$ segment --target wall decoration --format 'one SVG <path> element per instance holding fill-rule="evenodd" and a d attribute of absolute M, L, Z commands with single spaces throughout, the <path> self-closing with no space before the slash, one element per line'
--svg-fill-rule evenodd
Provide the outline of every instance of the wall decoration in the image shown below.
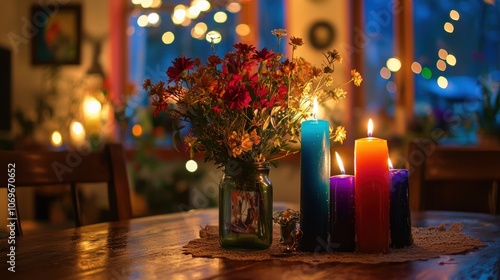
<path fill-rule="evenodd" d="M 35 31 L 32 40 L 32 65 L 49 65 L 80 64 L 81 46 L 81 5 L 75 5 L 55 6 L 50 9 L 46 6 L 34 5 L 31 9 L 31 18 Z"/>
<path fill-rule="evenodd" d="M 324 50 L 332 45 L 336 38 L 336 32 L 333 25 L 329 21 L 320 20 L 313 23 L 309 29 L 308 37 L 310 42 L 313 47 L 320 50 Z"/>

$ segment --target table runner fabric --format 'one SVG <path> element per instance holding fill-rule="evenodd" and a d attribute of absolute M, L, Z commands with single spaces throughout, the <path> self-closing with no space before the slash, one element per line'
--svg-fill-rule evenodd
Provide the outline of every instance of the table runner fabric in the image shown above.
<path fill-rule="evenodd" d="M 191 241 L 183 247 L 183 253 L 190 254 L 194 257 L 217 258 L 223 258 L 233 260 L 277 260 L 298 262 L 302 262 L 311 264 L 338 263 L 366 263 L 370 264 L 396 262 L 401 262 L 419 260 L 426 260 L 432 258 L 436 258 L 442 255 L 448 255 L 464 253 L 487 245 L 482 242 L 461 232 L 463 224 L 459 223 L 455 223 L 451 225 L 443 224 L 437 227 L 428 227 L 412 228 L 412 233 L 414 245 L 406 248 L 398 249 L 391 249 L 385 254 L 341 253 L 342 252 L 326 253 L 314 253 L 296 252 L 289 254 L 283 254 L 280 249 L 279 238 L 279 227 L 273 229 L 274 234 L 273 243 L 269 249 L 258 251 L 245 251 L 225 249 L 220 247 L 218 239 L 218 226 L 208 225 L 200 230 L 200 238 Z"/>

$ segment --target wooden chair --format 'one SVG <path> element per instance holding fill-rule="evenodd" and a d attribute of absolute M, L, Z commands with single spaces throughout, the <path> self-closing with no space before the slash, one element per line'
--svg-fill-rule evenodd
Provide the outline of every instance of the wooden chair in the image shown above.
<path fill-rule="evenodd" d="M 485 212 L 499 215 L 500 207 L 500 194 L 499 190 L 500 172 L 500 146 L 455 146 L 439 145 L 429 139 L 413 139 L 408 146 L 407 168 L 410 172 L 410 204 L 412 210 L 449 210 L 479 212 Z"/>
<path fill-rule="evenodd" d="M 74 216 L 75 226 L 78 227 L 82 225 L 80 206 L 78 195 L 77 184 L 82 183 L 107 183 L 109 206 L 112 220 L 126 220 L 132 218 L 132 212 L 129 186 L 123 149 L 121 144 L 107 144 L 102 151 L 97 152 L 65 151 L 0 151 L 0 166 L 2 170 L 0 174 L 0 188 L 7 188 L 9 194 L 13 188 L 24 187 L 54 186 L 63 184 L 70 185 Z M 21 222 L 17 205 L 17 196 L 15 206 L 17 220 L 16 235 L 22 235 Z"/>

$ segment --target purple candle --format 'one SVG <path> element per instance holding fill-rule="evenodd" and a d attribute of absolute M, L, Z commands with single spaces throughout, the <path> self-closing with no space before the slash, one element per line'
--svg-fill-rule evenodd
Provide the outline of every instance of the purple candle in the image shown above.
<path fill-rule="evenodd" d="M 409 193 L 408 170 L 404 169 L 393 169 L 389 158 L 390 176 L 390 223 L 391 247 L 398 248 L 409 246 L 413 244 L 413 241 L 411 231 L 411 220 L 409 204 Z"/>
<path fill-rule="evenodd" d="M 347 252 L 353 252 L 355 249 L 355 216 L 354 183 L 354 175 L 345 175 L 345 170 L 340 157 L 336 151 L 335 153 L 337 161 L 342 174 L 330 177 L 330 247 L 336 251 Z"/>

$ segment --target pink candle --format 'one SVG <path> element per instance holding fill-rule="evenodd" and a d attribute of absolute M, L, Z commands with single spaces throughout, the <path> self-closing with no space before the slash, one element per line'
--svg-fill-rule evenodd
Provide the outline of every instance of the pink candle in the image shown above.
<path fill-rule="evenodd" d="M 368 137 L 355 140 L 355 207 L 356 229 L 356 243 L 358 252 L 369 253 L 384 253 L 388 251 L 390 239 L 389 222 L 389 171 L 387 159 L 388 155 L 387 141 L 383 139 L 372 137 L 373 124 L 370 118 L 368 126 Z"/>

